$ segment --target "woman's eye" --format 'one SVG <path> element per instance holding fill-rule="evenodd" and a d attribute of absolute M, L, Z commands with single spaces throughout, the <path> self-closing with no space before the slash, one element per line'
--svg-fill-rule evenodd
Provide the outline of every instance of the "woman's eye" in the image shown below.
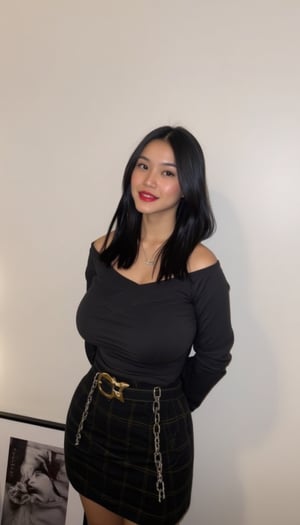
<path fill-rule="evenodd" d="M 172 177 L 173 176 L 174 178 L 175 174 L 175 173 L 167 170 L 162 173 L 168 177 Z"/>
<path fill-rule="evenodd" d="M 140 162 L 137 164 L 137 168 L 138 167 L 143 170 L 146 170 L 148 168 L 146 164 L 142 162 Z"/>

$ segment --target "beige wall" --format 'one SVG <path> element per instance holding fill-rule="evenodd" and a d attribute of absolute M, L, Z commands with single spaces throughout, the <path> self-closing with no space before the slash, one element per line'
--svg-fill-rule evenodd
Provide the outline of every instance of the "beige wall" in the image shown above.
<path fill-rule="evenodd" d="M 300 393 L 299 370 L 299 163 L 300 115 L 299 100 L 300 2 L 296 0 L 224 1 L 171 0 L 162 1 L 5 0 L 1 2 L 0 29 L 0 134 L 1 201 L 0 298 L 1 322 L 0 345 L 0 409 L 63 422 L 72 391 L 88 365 L 74 323 L 74 314 L 85 287 L 83 275 L 90 241 L 105 231 L 118 199 L 123 166 L 137 141 L 151 128 L 165 123 L 185 125 L 198 137 L 206 153 L 208 180 L 220 229 L 209 243 L 221 260 L 232 289 L 232 314 L 236 337 L 233 362 L 226 379 L 217 386 L 195 416 L 196 463 L 193 503 L 182 525 L 299 525 L 299 403 Z"/>

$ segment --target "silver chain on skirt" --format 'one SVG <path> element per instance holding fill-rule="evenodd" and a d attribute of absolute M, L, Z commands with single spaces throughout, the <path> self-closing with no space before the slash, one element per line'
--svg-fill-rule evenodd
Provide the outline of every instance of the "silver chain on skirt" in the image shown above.
<path fill-rule="evenodd" d="M 157 475 L 156 488 L 158 495 L 158 501 L 160 502 L 165 499 L 165 487 L 162 474 L 163 468 L 162 460 L 162 456 L 160 448 L 160 408 L 161 388 L 157 386 L 153 390 L 153 397 L 154 399 L 153 404 L 154 422 L 153 426 L 154 444 L 154 462 L 156 469 Z"/>
<path fill-rule="evenodd" d="M 94 379 L 91 388 L 89 392 L 79 425 L 77 431 L 75 439 L 75 446 L 79 446 L 81 439 L 81 434 L 83 429 L 84 423 L 88 416 L 89 409 L 93 396 L 93 394 L 97 386 L 98 380 L 99 372 L 97 372 L 94 377 Z"/>

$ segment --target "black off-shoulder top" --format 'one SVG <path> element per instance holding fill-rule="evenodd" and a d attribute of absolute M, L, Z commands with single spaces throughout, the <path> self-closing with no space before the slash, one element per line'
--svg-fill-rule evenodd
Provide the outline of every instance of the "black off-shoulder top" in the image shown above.
<path fill-rule="evenodd" d="M 107 266 L 101 261 L 98 253 L 92 243 L 86 268 L 87 292 L 80 303 L 77 313 L 77 327 L 86 344 L 86 350 L 89 360 L 98 370 L 110 372 L 119 378 L 162 386 L 168 385 L 181 378 L 191 411 L 196 408 L 215 384 L 222 378 L 231 359 L 230 349 L 233 343 L 233 332 L 231 326 L 229 300 L 229 287 L 219 262 L 208 267 L 191 273 L 184 279 L 174 279 L 144 284 L 139 284 L 123 276 L 115 269 Z"/>

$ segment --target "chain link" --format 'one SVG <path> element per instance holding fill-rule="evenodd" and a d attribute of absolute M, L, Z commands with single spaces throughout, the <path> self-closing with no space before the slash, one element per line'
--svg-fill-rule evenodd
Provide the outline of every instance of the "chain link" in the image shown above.
<path fill-rule="evenodd" d="M 154 444 L 154 462 L 156 469 L 157 475 L 156 488 L 158 495 L 158 501 L 160 502 L 165 499 L 165 487 L 162 474 L 163 467 L 162 460 L 162 455 L 160 449 L 160 408 L 161 388 L 157 386 L 153 390 L 153 399 L 154 397 L 153 406 L 154 422 L 153 426 Z"/>
<path fill-rule="evenodd" d="M 89 392 L 81 419 L 79 424 L 78 427 L 75 439 L 75 446 L 79 446 L 82 437 L 81 433 L 83 429 L 84 423 L 88 416 L 89 409 L 93 396 L 93 394 L 97 385 L 98 381 L 99 372 L 97 372 L 94 377 L 94 379 L 91 388 Z"/>

